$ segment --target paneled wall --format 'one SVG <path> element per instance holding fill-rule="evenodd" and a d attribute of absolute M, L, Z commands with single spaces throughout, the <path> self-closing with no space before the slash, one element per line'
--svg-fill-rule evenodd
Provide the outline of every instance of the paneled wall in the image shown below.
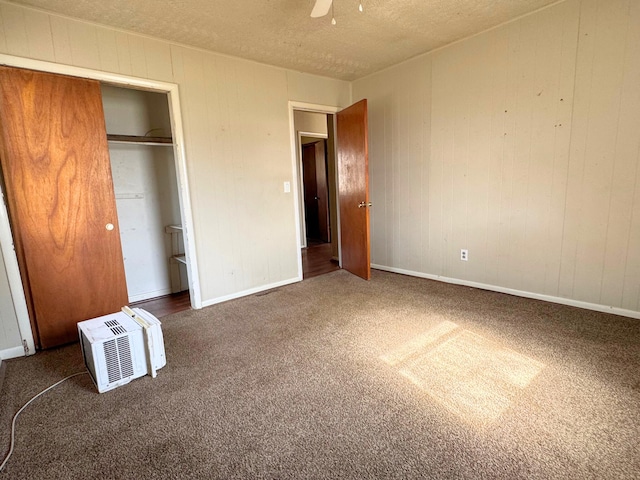
<path fill-rule="evenodd" d="M 283 181 L 293 181 L 288 100 L 336 106 L 348 106 L 351 94 L 349 83 L 290 71 L 173 44 L 6 3 L 0 2 L 0 53 L 2 53 L 179 84 L 184 127 L 187 168 L 194 219 L 195 241 L 203 304 L 208 304 L 249 291 L 296 279 L 299 250 L 296 244 L 294 200 L 292 194 L 283 192 Z"/>
<path fill-rule="evenodd" d="M 389 69 L 355 84 L 354 95 L 368 100 L 370 197 L 373 205 L 371 212 L 371 257 L 373 263 L 409 270 L 424 270 L 428 259 L 429 211 L 429 178 L 431 117 L 430 113 L 431 97 L 431 61 L 423 57 Z"/>
<path fill-rule="evenodd" d="M 384 267 L 431 276 L 627 310 L 633 316 L 640 310 L 640 2 L 629 0 L 570 0 L 353 83 L 354 99 L 369 98 L 372 211 L 372 262 Z M 469 261 L 460 261 L 460 249 L 469 249 Z"/>
<path fill-rule="evenodd" d="M 579 298 L 592 298 L 602 303 L 640 311 L 640 16 L 640 3 L 636 0 L 583 0 L 580 15 L 580 38 L 576 69 L 576 79 L 568 176 L 566 210 L 559 288 L 561 295 Z"/>

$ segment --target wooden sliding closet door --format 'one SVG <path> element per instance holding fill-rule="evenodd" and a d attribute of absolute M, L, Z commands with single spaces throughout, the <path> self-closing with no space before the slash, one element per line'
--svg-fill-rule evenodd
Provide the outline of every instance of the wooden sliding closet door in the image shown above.
<path fill-rule="evenodd" d="M 0 155 L 14 238 L 27 298 L 41 347 L 47 348 L 78 340 L 76 322 L 117 311 L 128 302 L 126 285 L 99 82 L 90 80 L 0 66 Z"/>

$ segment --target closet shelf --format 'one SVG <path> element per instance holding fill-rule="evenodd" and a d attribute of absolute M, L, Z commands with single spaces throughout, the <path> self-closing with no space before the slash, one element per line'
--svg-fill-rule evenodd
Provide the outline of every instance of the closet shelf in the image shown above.
<path fill-rule="evenodd" d="M 172 256 L 173 259 L 177 261 L 186 265 L 187 263 L 185 254 L 178 254 L 180 255 L 176 255 Z"/>
<path fill-rule="evenodd" d="M 111 134 L 107 134 L 107 141 L 113 143 L 136 144 L 152 145 L 167 146 L 173 146 L 173 139 L 170 137 L 161 137 L 141 136 L 123 135 Z"/>

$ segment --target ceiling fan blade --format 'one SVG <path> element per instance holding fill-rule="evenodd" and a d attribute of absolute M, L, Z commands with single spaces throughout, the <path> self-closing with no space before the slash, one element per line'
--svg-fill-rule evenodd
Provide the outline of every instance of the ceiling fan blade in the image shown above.
<path fill-rule="evenodd" d="M 326 16 L 332 4 L 332 0 L 316 0 L 316 2 L 311 13 L 311 17 L 316 18 Z"/>

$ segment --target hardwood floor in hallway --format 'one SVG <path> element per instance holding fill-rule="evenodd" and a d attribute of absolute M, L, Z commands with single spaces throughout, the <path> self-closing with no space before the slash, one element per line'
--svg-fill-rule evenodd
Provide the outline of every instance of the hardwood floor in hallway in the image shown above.
<path fill-rule="evenodd" d="M 338 262 L 332 259 L 331 244 L 329 243 L 319 243 L 321 244 L 310 245 L 306 248 L 302 248 L 303 278 L 306 279 L 325 274 L 340 269 Z"/>

